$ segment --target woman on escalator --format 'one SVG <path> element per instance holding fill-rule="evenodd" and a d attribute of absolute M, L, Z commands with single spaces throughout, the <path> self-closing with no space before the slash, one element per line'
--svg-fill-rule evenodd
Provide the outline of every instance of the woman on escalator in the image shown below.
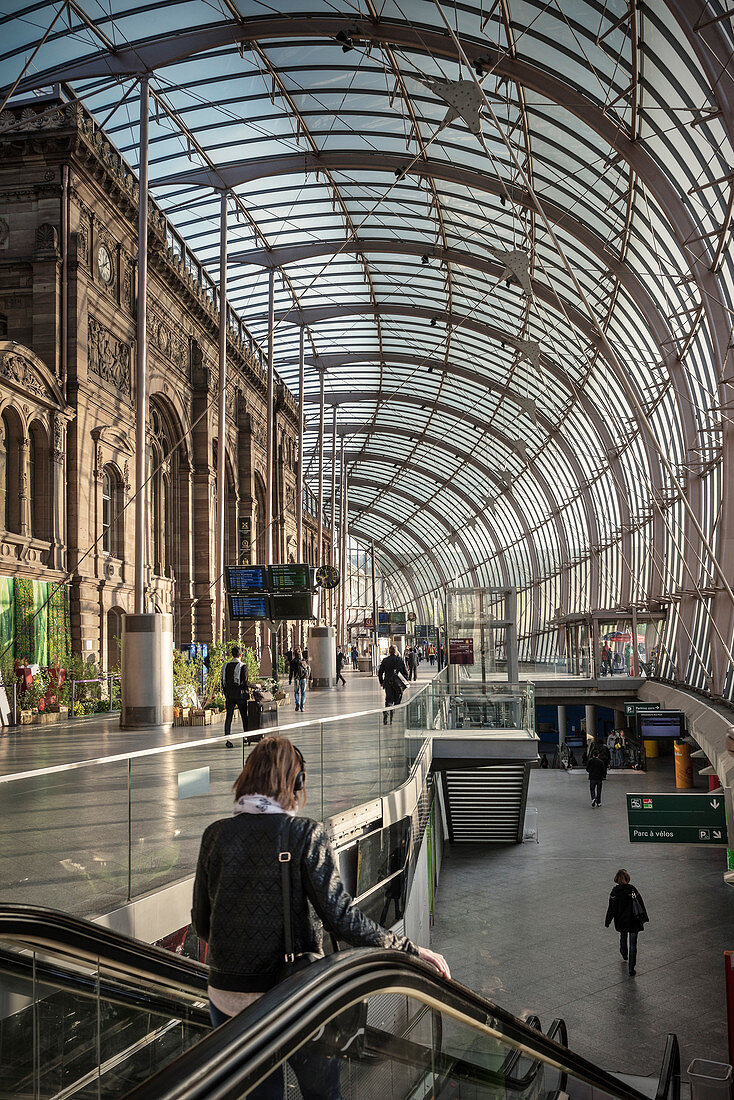
<path fill-rule="evenodd" d="M 335 856 L 322 823 L 295 815 L 306 799 L 306 764 L 300 751 L 285 736 L 267 736 L 254 748 L 234 786 L 234 816 L 213 822 L 203 835 L 194 885 L 192 923 L 197 934 L 208 943 L 210 1015 L 215 1028 L 247 1007 L 289 974 L 285 955 L 323 954 L 321 922 L 334 937 L 356 947 L 395 948 L 431 963 L 444 977 L 451 977 L 445 958 L 377 925 L 355 905 L 340 877 Z M 311 1054 L 304 1048 L 289 1060 L 305 1100 L 340 1100 L 339 1061 Z M 281 1100 L 285 1086 L 281 1068 L 247 1096 L 252 1100 Z M 283 862 L 291 869 L 285 889 L 282 875 Z M 290 895 L 290 920 L 286 920 L 286 889 Z"/>

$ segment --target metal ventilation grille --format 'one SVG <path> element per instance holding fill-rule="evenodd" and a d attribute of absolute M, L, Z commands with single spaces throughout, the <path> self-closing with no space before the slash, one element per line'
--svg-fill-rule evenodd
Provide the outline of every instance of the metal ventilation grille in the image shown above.
<path fill-rule="evenodd" d="M 467 770 L 449 770 L 443 773 L 449 815 L 450 835 L 451 841 L 481 841 L 501 843 L 514 843 L 520 840 L 529 775 L 529 768 L 523 763 L 494 765 Z"/>

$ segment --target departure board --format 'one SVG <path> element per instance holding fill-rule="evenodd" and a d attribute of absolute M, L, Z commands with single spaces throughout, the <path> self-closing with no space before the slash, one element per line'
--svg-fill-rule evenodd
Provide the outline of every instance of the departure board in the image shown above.
<path fill-rule="evenodd" d="M 389 621 L 389 617 L 387 612 L 383 611 L 378 611 L 378 624 L 381 626 L 386 625 Z"/>
<path fill-rule="evenodd" d="M 388 620 L 390 624 L 405 625 L 406 621 L 406 614 L 403 610 L 403 612 L 388 612 Z"/>
<path fill-rule="evenodd" d="M 228 591 L 245 593 L 268 591 L 268 580 L 266 567 L 259 565 L 248 565 L 246 566 L 231 566 L 225 568 L 225 582 Z"/>
<path fill-rule="evenodd" d="M 230 620 L 264 620 L 269 618 L 269 601 L 268 596 L 229 594 L 229 602 Z"/>
<path fill-rule="evenodd" d="M 270 598 L 271 613 L 270 617 L 273 621 L 310 619 L 314 617 L 313 596 L 310 592 L 290 593 L 273 593 Z"/>
<path fill-rule="evenodd" d="M 271 590 L 275 593 L 297 592 L 312 589 L 311 568 L 306 564 L 286 563 L 271 565 L 269 569 Z"/>

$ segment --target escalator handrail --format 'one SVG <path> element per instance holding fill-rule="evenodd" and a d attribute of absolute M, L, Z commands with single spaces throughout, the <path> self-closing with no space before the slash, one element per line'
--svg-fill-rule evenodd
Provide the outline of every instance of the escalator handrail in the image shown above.
<path fill-rule="evenodd" d="M 435 1008 L 481 1028 L 601 1090 L 618 1100 L 648 1100 L 641 1092 L 523 1022 L 456 981 L 443 979 L 433 967 L 401 952 L 378 949 L 356 949 L 325 957 L 265 994 L 259 1001 L 215 1030 L 166 1067 L 128 1094 L 127 1100 L 199 1100 L 214 1096 L 221 1100 L 242 1096 L 291 1054 L 323 1024 L 354 1003 L 377 993 L 394 992 L 416 996 Z"/>
<path fill-rule="evenodd" d="M 53 954 L 61 953 L 76 960 L 146 980 L 153 980 L 159 985 L 198 995 L 206 992 L 208 968 L 201 963 L 113 931 L 95 923 L 51 909 L 17 904 L 2 904 L 0 908 L 0 941 Z"/>
<path fill-rule="evenodd" d="M 668 1033 L 655 1100 L 680 1100 L 680 1084 L 681 1080 L 680 1065 L 680 1051 L 677 1036 L 673 1033 Z"/>

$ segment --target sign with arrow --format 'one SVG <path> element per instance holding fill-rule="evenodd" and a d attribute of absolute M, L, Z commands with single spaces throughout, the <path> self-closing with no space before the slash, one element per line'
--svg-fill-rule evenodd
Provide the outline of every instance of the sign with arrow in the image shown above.
<path fill-rule="evenodd" d="M 627 805 L 629 837 L 631 842 L 652 842 L 727 845 L 727 831 L 724 799 L 714 794 L 693 793 L 689 794 L 627 793 Z"/>

